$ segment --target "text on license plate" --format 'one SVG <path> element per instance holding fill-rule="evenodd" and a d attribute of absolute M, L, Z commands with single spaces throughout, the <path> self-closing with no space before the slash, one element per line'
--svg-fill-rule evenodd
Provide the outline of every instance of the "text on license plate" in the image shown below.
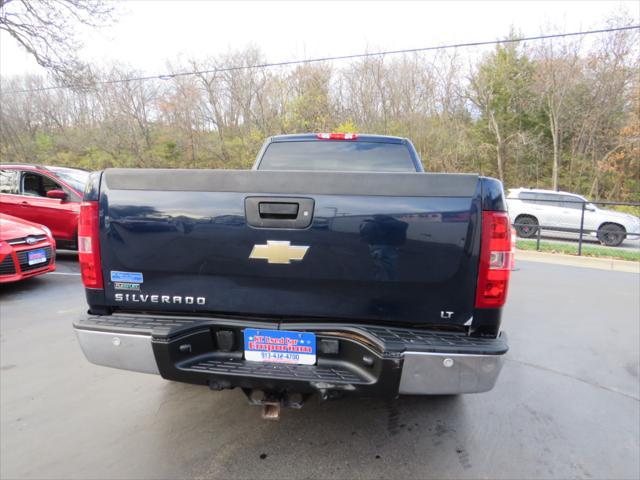
<path fill-rule="evenodd" d="M 307 332 L 301 332 L 274 330 L 263 330 L 246 328 L 244 331 L 244 347 L 245 359 L 250 361 L 297 364 L 312 365 L 316 363 L 316 341 L 315 334 Z"/>
<path fill-rule="evenodd" d="M 41 249 L 40 250 L 36 250 L 28 252 L 28 263 L 29 265 L 33 265 L 43 263 L 47 261 L 46 253 L 45 250 Z"/>

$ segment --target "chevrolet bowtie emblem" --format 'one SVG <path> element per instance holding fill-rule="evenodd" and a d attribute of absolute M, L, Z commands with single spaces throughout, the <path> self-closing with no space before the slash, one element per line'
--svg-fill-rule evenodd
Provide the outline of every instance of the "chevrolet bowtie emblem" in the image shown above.
<path fill-rule="evenodd" d="M 292 246 L 289 241 L 270 241 L 268 240 L 266 245 L 254 245 L 249 258 L 254 259 L 265 259 L 271 264 L 290 264 L 291 260 L 295 260 L 299 261 L 303 259 L 309 247 L 307 246 Z"/>

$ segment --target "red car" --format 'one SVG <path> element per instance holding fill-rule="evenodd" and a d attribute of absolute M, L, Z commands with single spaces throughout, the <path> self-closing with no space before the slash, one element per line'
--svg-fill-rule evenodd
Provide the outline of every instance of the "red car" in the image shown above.
<path fill-rule="evenodd" d="M 55 242 L 48 228 L 25 220 L 0 213 L 0 283 L 13 282 L 55 270 Z"/>
<path fill-rule="evenodd" d="M 77 231 L 79 212 L 85 184 L 90 173 L 84 170 L 62 167 L 10 164 L 2 164 L 0 168 L 0 212 L 46 226 L 51 230 L 59 248 L 64 249 L 77 249 Z"/>

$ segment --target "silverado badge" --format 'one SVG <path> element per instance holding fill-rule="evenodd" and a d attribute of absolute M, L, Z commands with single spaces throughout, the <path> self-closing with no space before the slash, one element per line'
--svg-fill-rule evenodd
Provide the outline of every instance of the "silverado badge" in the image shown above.
<path fill-rule="evenodd" d="M 248 258 L 255 259 L 266 259 L 271 264 L 290 264 L 292 260 L 301 261 L 309 248 L 308 246 L 292 246 L 289 241 L 274 241 L 268 240 L 266 245 L 256 245 L 255 244 Z"/>

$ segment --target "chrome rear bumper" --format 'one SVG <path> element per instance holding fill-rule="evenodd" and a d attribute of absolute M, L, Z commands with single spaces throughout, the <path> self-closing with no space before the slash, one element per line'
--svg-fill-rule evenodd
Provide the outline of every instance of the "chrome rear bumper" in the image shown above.
<path fill-rule="evenodd" d="M 84 355 L 93 364 L 115 368 L 145 373 L 160 374 L 152 348 L 151 335 L 146 335 L 115 333 L 80 329 L 76 327 L 74 329 Z"/>
<path fill-rule="evenodd" d="M 182 353 L 187 343 L 195 345 L 211 337 L 207 324 L 183 325 L 176 327 L 178 331 L 141 328 L 141 317 L 115 317 L 121 323 L 109 327 L 88 322 L 74 325 L 76 336 L 87 359 L 97 365 L 145 373 L 160 374 L 165 378 L 192 383 L 211 383 L 213 378 L 220 385 L 242 386 L 249 385 L 278 385 L 285 389 L 302 388 L 317 389 L 331 382 L 307 380 L 315 375 L 328 375 L 337 371 L 333 387 L 364 394 L 385 392 L 390 395 L 432 395 L 478 393 L 493 389 L 501 370 L 504 355 L 508 349 L 504 333 L 496 339 L 488 339 L 397 329 L 382 329 L 378 327 L 352 326 L 341 327 L 350 335 L 344 341 L 359 343 L 361 350 L 352 350 L 348 357 L 353 375 L 349 381 L 336 365 L 345 365 L 346 353 L 341 353 L 336 357 L 318 357 L 318 366 L 299 366 L 299 372 L 294 365 L 287 373 L 265 371 L 264 364 L 244 361 L 241 349 L 229 362 L 206 362 L 202 365 L 193 365 L 186 350 Z M 313 326 L 319 338 L 335 338 L 341 328 L 333 324 L 330 333 L 320 325 Z M 358 363 L 363 355 L 354 352 L 364 352 L 378 368 Z M 243 325 L 235 325 L 237 335 L 242 338 Z M 194 361 L 202 358 L 203 352 L 193 352 Z M 349 384 L 338 388 L 340 382 Z"/>
<path fill-rule="evenodd" d="M 494 387 L 502 367 L 503 355 L 448 354 L 440 353 L 405 352 L 399 390 L 399 394 L 427 395 L 477 393 L 489 391 Z"/>

